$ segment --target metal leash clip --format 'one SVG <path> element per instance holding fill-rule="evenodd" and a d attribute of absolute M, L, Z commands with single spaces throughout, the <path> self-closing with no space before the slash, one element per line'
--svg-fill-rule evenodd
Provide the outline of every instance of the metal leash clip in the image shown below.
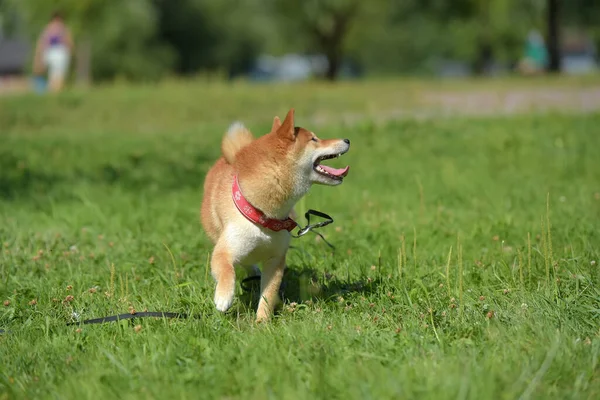
<path fill-rule="evenodd" d="M 333 218 L 327 214 L 314 210 L 310 209 L 305 213 L 305 217 L 307 220 L 307 225 L 304 227 L 299 229 L 298 233 L 296 235 L 292 234 L 290 235 L 295 238 L 299 238 L 307 233 L 311 231 L 319 236 L 330 248 L 335 249 L 333 245 L 326 240 L 322 234 L 312 230 L 314 229 L 323 227 L 330 224 L 334 222 Z M 325 220 L 314 224 L 310 224 L 310 218 L 311 214 L 318 217 L 326 219 Z M 301 225 L 297 223 L 298 227 L 301 227 Z"/>

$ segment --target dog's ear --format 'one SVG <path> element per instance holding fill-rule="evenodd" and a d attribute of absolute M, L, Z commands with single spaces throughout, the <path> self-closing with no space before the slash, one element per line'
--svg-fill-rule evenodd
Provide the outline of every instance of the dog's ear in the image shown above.
<path fill-rule="evenodd" d="M 292 139 L 295 139 L 295 135 L 294 114 L 294 110 L 292 107 L 289 111 L 280 127 L 278 128 L 277 133 L 280 137 L 284 137 Z"/>
<path fill-rule="evenodd" d="M 271 127 L 271 132 L 276 132 L 281 126 L 281 122 L 278 116 L 276 116 L 273 121 L 272 128 Z"/>

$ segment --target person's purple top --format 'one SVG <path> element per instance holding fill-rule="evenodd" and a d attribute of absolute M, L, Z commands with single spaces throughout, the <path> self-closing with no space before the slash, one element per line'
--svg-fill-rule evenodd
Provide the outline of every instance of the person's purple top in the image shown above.
<path fill-rule="evenodd" d="M 47 46 L 51 47 L 66 44 L 66 39 L 68 34 L 65 27 L 63 25 L 55 23 L 50 23 L 45 30 L 44 34 L 44 41 Z"/>
<path fill-rule="evenodd" d="M 63 40 L 62 35 L 56 34 L 49 36 L 48 41 L 48 42 L 50 46 L 54 46 L 59 45 L 63 43 Z"/>

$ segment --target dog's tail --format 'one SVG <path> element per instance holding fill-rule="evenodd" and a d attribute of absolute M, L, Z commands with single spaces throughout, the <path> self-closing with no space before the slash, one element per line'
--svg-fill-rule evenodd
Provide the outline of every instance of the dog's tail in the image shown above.
<path fill-rule="evenodd" d="M 240 122 L 234 122 L 228 129 L 223 139 L 221 147 L 222 153 L 226 161 L 231 165 L 235 161 L 235 157 L 240 150 L 254 140 L 252 133 Z"/>

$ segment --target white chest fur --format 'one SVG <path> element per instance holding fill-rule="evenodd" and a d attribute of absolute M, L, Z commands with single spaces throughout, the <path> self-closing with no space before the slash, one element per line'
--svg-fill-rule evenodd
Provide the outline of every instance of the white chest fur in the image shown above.
<path fill-rule="evenodd" d="M 239 265 L 248 266 L 264 262 L 276 257 L 281 257 L 288 249 L 291 236 L 288 231 L 284 230 L 276 232 L 266 228 L 260 227 L 249 221 L 240 219 L 234 223 L 230 223 L 225 229 L 224 234 L 228 245 L 228 249 L 231 251 L 234 265 Z"/>

